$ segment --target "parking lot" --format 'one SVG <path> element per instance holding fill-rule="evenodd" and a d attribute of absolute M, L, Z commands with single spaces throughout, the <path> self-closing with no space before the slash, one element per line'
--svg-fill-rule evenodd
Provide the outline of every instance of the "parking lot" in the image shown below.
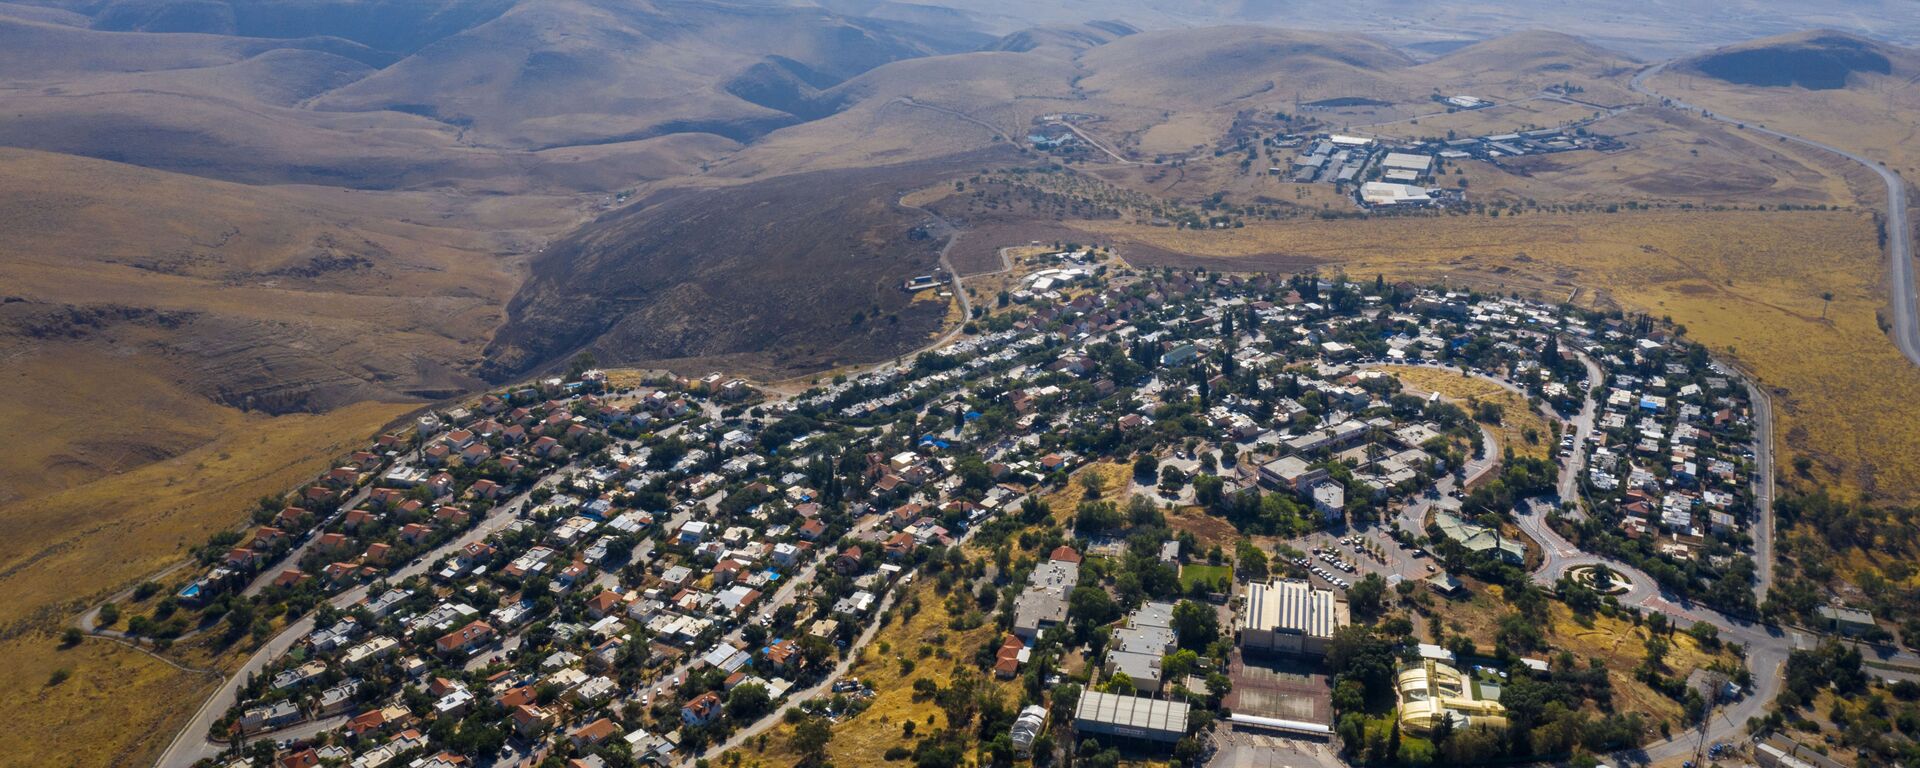
<path fill-rule="evenodd" d="M 1288 542 L 1305 554 L 1309 580 L 1317 585 L 1331 587 L 1342 592 L 1368 573 L 1377 573 L 1391 584 L 1401 579 L 1418 581 L 1438 573 L 1438 566 L 1430 556 L 1420 556 L 1392 539 L 1384 529 L 1376 527 L 1362 533 L 1339 530 L 1314 534 Z"/>

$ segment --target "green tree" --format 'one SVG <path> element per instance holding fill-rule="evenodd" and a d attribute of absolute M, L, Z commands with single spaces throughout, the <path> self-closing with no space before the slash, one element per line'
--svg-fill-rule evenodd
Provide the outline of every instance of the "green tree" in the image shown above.
<path fill-rule="evenodd" d="M 824 718 L 809 716 L 803 719 L 796 725 L 790 742 L 794 750 L 801 755 L 801 765 L 816 766 L 824 764 L 826 756 L 826 749 L 832 738 L 832 729 Z"/>
<path fill-rule="evenodd" d="M 726 705 L 726 710 L 729 717 L 738 722 L 742 722 L 758 718 L 770 709 L 772 702 L 764 686 L 757 683 L 744 683 L 735 687 L 729 695 Z"/>
<path fill-rule="evenodd" d="M 1211 606 L 1189 600 L 1183 600 L 1176 604 L 1172 612 L 1172 628 L 1176 631 L 1180 648 L 1204 649 L 1219 639 L 1220 632 L 1217 614 Z"/>
<path fill-rule="evenodd" d="M 1151 483 L 1158 472 L 1159 466 L 1158 459 L 1149 453 L 1142 453 L 1135 461 L 1133 467 L 1133 473 L 1137 481 L 1143 483 Z"/>
<path fill-rule="evenodd" d="M 1182 681 L 1198 667 L 1198 655 L 1191 649 L 1181 649 L 1163 656 L 1161 667 L 1164 680 L 1177 683 Z"/>
<path fill-rule="evenodd" d="M 1261 581 L 1266 579 L 1269 573 L 1269 563 L 1266 553 L 1246 538 L 1242 538 L 1236 545 L 1235 557 L 1238 574 L 1241 578 L 1250 581 Z"/>
<path fill-rule="evenodd" d="M 1368 619 L 1376 617 L 1384 608 L 1384 598 L 1386 591 L 1386 581 L 1376 573 L 1369 573 L 1355 583 L 1348 591 L 1349 606 L 1356 617 Z"/>
<path fill-rule="evenodd" d="M 1119 610 L 1112 598 L 1103 588 L 1091 585 L 1077 586 L 1068 597 L 1069 618 L 1088 628 L 1106 624 L 1119 617 Z"/>

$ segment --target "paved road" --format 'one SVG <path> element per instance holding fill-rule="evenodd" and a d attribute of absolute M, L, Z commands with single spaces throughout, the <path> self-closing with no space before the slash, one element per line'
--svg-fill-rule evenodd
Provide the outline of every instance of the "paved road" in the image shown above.
<path fill-rule="evenodd" d="M 1744 696 L 1723 707 L 1708 724 L 1708 743 L 1740 739 L 1747 719 L 1763 714 L 1766 706 L 1781 691 L 1782 667 L 1790 651 L 1814 641 L 1814 636 L 1797 630 L 1784 629 L 1726 615 L 1664 592 L 1650 576 L 1628 565 L 1581 551 L 1546 524 L 1544 509 L 1532 504 L 1516 516 L 1521 528 L 1540 543 L 1545 558 L 1534 574 L 1534 582 L 1550 587 L 1571 567 L 1602 564 L 1631 582 L 1628 592 L 1617 597 L 1621 604 L 1664 615 L 1682 630 L 1701 621 L 1716 626 L 1723 641 L 1739 643 L 1746 649 L 1746 663 L 1753 676 L 1753 688 Z M 1699 741 L 1699 731 L 1690 731 L 1615 756 L 1627 762 L 1653 762 L 1691 756 Z"/>
<path fill-rule="evenodd" d="M 859 659 L 862 651 L 873 639 L 882 625 L 879 621 L 870 620 L 860 635 L 850 647 L 848 654 L 839 661 L 833 672 L 806 689 L 789 692 L 787 702 L 794 705 L 828 693 L 832 685 L 842 679 Z M 695 757 L 716 756 L 731 750 L 744 748 L 750 739 L 773 728 L 784 721 L 785 704 L 751 724 L 737 730 L 725 743 L 711 747 Z M 873 616 L 884 615 L 898 594 L 905 589 L 904 585 L 888 591 L 874 609 Z M 906 621 L 908 617 L 898 617 L 897 621 Z"/>
<path fill-rule="evenodd" d="M 1781 688 L 1781 670 L 1790 651 L 1816 641 L 1813 635 L 1730 616 L 1666 593 L 1650 575 L 1626 564 L 1580 550 L 1551 527 L 1546 520 L 1554 505 L 1537 499 L 1516 510 L 1516 521 L 1523 532 L 1538 541 L 1544 558 L 1532 576 L 1535 583 L 1550 587 L 1571 568 L 1603 564 L 1629 581 L 1627 591 L 1616 597 L 1621 604 L 1664 615 L 1682 629 L 1703 621 L 1716 627 L 1722 640 L 1741 644 L 1746 650 L 1746 663 L 1754 678 L 1748 694 L 1723 706 L 1706 724 L 1706 742 L 1731 741 L 1741 737 L 1748 719 L 1762 714 Z M 1594 393 L 1603 377 L 1597 365 L 1586 355 L 1579 355 L 1589 374 L 1582 411 L 1574 422 L 1577 450 L 1575 459 L 1563 462 L 1558 484 L 1565 499 L 1569 488 L 1577 488 L 1586 435 L 1590 434 L 1597 405 Z M 1693 730 L 1614 756 L 1625 762 L 1655 762 L 1690 757 L 1700 744 L 1701 731 Z M 1759 446 L 1771 446 L 1771 413 L 1765 397 L 1756 397 L 1756 440 Z M 1762 506 L 1757 530 L 1771 528 L 1771 494 Z M 1757 557 L 1770 561 L 1770 548 L 1758 549 L 1766 534 L 1756 534 Z M 1756 456 L 1765 456 L 1769 450 L 1756 450 Z M 1765 468 L 1769 481 L 1771 467 L 1769 459 Z"/>
<path fill-rule="evenodd" d="M 1912 228 L 1909 217 L 1907 187 L 1901 177 L 1885 165 L 1853 152 L 1820 142 L 1770 129 L 1748 122 L 1728 117 L 1659 93 L 1646 84 L 1646 80 L 1664 70 L 1665 62 L 1645 69 L 1633 77 L 1629 86 L 1636 92 L 1659 99 L 1670 105 L 1681 109 L 1697 111 L 1708 118 L 1739 126 L 1747 130 L 1834 154 L 1865 166 L 1879 176 L 1885 185 L 1888 199 L 1885 218 L 1888 279 L 1892 296 L 1892 332 L 1897 348 L 1911 363 L 1920 364 L 1920 314 L 1913 274 Z"/>
<path fill-rule="evenodd" d="M 1742 383 L 1748 390 L 1754 416 L 1753 438 L 1755 459 L 1753 490 L 1757 517 L 1751 533 L 1756 567 L 1755 597 L 1757 601 L 1764 600 L 1774 581 L 1774 566 L 1773 547 L 1775 520 L 1773 505 L 1775 500 L 1774 437 L 1774 419 L 1771 398 L 1752 379 L 1742 374 Z"/>
<path fill-rule="evenodd" d="M 1582 409 L 1571 421 L 1573 432 L 1575 449 L 1570 457 L 1563 460 L 1563 470 L 1558 478 L 1557 493 L 1560 499 L 1574 498 L 1579 490 L 1579 478 L 1585 467 L 1589 447 L 1587 442 L 1594 429 L 1598 406 L 1594 393 L 1601 384 L 1604 377 L 1600 367 L 1584 353 L 1576 353 L 1587 373 Z"/>

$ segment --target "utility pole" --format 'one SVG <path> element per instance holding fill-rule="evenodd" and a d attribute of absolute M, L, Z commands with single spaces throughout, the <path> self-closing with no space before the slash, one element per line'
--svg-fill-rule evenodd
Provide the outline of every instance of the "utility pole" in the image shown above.
<path fill-rule="evenodd" d="M 1692 763 L 1697 767 L 1703 764 L 1707 747 L 1708 728 L 1715 707 L 1726 684 L 1725 678 L 1719 672 L 1711 672 L 1706 677 L 1706 681 L 1710 688 L 1698 727 L 1699 737 Z"/>

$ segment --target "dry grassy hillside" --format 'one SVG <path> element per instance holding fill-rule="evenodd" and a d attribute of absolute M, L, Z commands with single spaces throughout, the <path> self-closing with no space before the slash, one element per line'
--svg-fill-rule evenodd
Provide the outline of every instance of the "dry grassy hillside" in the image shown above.
<path fill-rule="evenodd" d="M 225 432 L 229 417 L 217 405 L 277 412 L 323 409 L 365 400 L 400 400 L 460 390 L 474 381 L 456 367 L 479 352 L 517 281 L 514 254 L 528 252 L 575 217 L 564 200 L 467 198 L 430 193 L 361 193 L 313 188 L 251 188 L 66 156 L 0 150 L 0 225 L 9 235 L 0 245 L 0 348 L 15 397 L 3 407 L 36 430 L 0 463 L 0 501 L 173 454 Z M 81 414 L 92 426 L 73 427 Z"/>
<path fill-rule="evenodd" d="M 1540 30 L 1531 30 L 1474 43 L 1415 67 L 1417 75 L 1434 83 L 1432 87 L 1447 95 L 1465 89 L 1485 98 L 1500 100 L 1529 96 L 1550 85 L 1569 83 L 1586 87 L 1580 99 L 1608 106 L 1639 101 L 1624 88 L 1620 78 L 1638 67 L 1633 58 L 1567 34 Z"/>
<path fill-rule="evenodd" d="M 1619 50 L 1655 59 L 1814 25 L 1831 26 L 1857 32 L 1911 38 L 1920 35 L 1920 27 L 1907 5 L 1891 0 L 1848 0 L 1825 4 L 1781 3 L 1770 0 L 1684 0 L 1651 4 L 1637 0 L 1594 0 L 1578 3 L 1523 3 L 1477 0 L 1439 4 L 1417 0 L 1379 0 L 1335 6 L 1284 0 L 1055 0 L 1041 4 L 1024 0 L 939 0 L 941 6 L 962 9 L 985 23 L 1007 31 L 1034 24 L 1074 23 L 1090 18 L 1115 19 L 1150 29 L 1238 24 L 1263 24 L 1315 31 L 1363 32 L 1409 46 L 1435 44 L 1437 48 L 1535 29 L 1549 29 L 1577 36 Z M 871 1 L 840 0 L 836 5 L 865 5 Z"/>
<path fill-rule="evenodd" d="M 362 402 L 324 415 L 244 416 L 230 410 L 203 417 L 221 432 L 213 441 L 172 458 L 23 501 L 0 503 L 0 517 L 10 533 L 0 541 L 0 683 L 16 693 L 0 704 L 0 715 L 16 725 L 0 735 L 0 765 L 128 766 L 149 764 L 192 710 L 180 703 L 201 700 L 212 688 L 209 676 L 179 669 L 105 640 L 90 640 L 73 649 L 59 649 L 59 632 L 88 604 L 178 561 L 182 548 L 234 524 L 260 495 L 282 491 L 325 469 L 333 458 L 360 445 L 384 424 L 413 406 Z M 127 388 L 90 383 L 99 419 L 143 420 L 139 377 L 122 377 Z M 72 678 L 57 686 L 47 684 L 55 670 L 68 670 Z M 75 431 L 82 422 L 69 418 L 59 427 Z M 188 657 L 189 664 L 206 664 L 214 660 Z"/>
<path fill-rule="evenodd" d="M 1605 203 L 1629 200 L 1644 203 L 1736 205 L 1854 206 L 1878 199 L 1861 169 L 1833 163 L 1827 154 L 1780 142 L 1694 115 L 1666 109 L 1642 109 L 1592 123 L 1590 129 L 1624 142 L 1626 149 L 1610 152 L 1576 152 L 1508 159 L 1499 166 L 1477 161 L 1461 163 L 1462 177 L 1469 179 L 1471 196 L 1477 200 L 1530 200 L 1546 203 Z"/>
<path fill-rule="evenodd" d="M 248 183 L 305 183 L 385 189 L 453 183 L 475 191 L 522 193 L 531 189 L 604 190 L 693 172 L 737 142 L 823 114 L 804 109 L 807 97 L 889 61 L 974 49 L 994 39 L 963 24 L 949 28 L 885 19 L 860 19 L 807 8 L 681 0 L 634 4 L 585 0 L 454 0 L 425 4 L 331 0 L 230 0 L 206 3 L 146 0 L 75 7 L 92 18 L 56 21 L 0 7 L 0 109 L 11 116 L 0 128 L 0 144 L 75 154 Z M 548 164 L 541 149 L 585 145 L 628 175 L 618 180 L 600 168 Z M 668 136 L 696 137 L 703 150 L 688 154 L 685 140 L 662 152 L 645 140 Z"/>

